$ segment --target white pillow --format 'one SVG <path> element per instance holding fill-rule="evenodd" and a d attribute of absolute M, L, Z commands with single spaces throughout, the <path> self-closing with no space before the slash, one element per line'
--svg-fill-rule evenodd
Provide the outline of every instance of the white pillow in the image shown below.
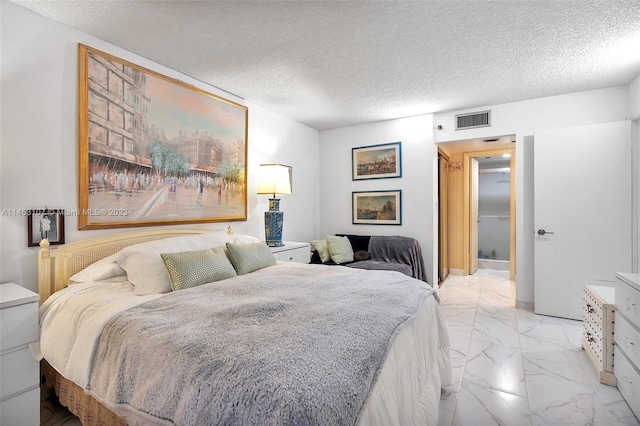
<path fill-rule="evenodd" d="M 70 285 L 78 283 L 100 281 L 125 274 L 125 270 L 120 267 L 116 261 L 117 253 L 106 257 L 92 264 L 70 277 L 67 284 Z"/>
<path fill-rule="evenodd" d="M 264 241 L 252 236 L 246 235 L 233 235 L 231 238 L 233 243 L 240 244 L 256 243 L 262 241 Z"/>
<path fill-rule="evenodd" d="M 354 253 L 351 244 L 347 236 L 342 237 L 329 235 L 326 238 L 328 249 L 332 260 L 337 264 L 341 264 L 350 262 L 354 261 Z"/>
<path fill-rule="evenodd" d="M 196 235 L 176 237 L 157 240 L 138 244 L 127 247 L 117 253 L 117 262 L 126 272 L 130 282 L 134 284 L 134 293 L 140 295 L 166 293 L 172 291 L 170 276 L 159 254 L 166 253 L 173 253 L 207 249 L 222 246 L 231 241 L 230 236 L 224 231 L 215 231 Z"/>
<path fill-rule="evenodd" d="M 322 263 L 328 262 L 331 258 L 330 252 L 325 238 L 322 240 L 314 240 L 309 242 L 318 253 Z"/>

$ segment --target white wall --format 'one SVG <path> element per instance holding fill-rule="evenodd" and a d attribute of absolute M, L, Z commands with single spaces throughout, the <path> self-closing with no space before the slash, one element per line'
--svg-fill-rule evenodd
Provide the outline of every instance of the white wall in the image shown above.
<path fill-rule="evenodd" d="M 281 196 L 280 210 L 284 212 L 283 241 L 311 241 L 319 232 L 319 199 L 318 195 L 320 186 L 319 172 L 320 138 L 318 131 L 251 103 L 247 103 L 249 110 L 249 149 L 248 153 L 249 171 L 249 216 L 247 233 L 264 239 L 264 213 L 268 208 L 268 195 L 256 195 L 257 187 L 257 171 L 260 163 L 278 163 L 292 166 L 292 195 Z M 252 200 L 257 199 L 257 204 Z"/>
<path fill-rule="evenodd" d="M 581 92 L 564 95 L 491 106 L 485 106 L 469 110 L 440 113 L 434 115 L 434 126 L 443 125 L 443 130 L 434 130 L 434 142 L 441 142 L 516 134 L 516 232 L 517 236 L 516 249 L 516 270 L 517 288 L 516 299 L 520 302 L 534 302 L 533 263 L 533 248 L 534 240 L 533 217 L 533 150 L 531 145 L 534 133 L 541 129 L 569 127 L 624 120 L 629 118 L 629 89 L 626 85 L 605 89 Z M 487 110 L 492 110 L 491 127 L 458 131 L 454 131 L 455 115 L 467 112 Z"/>
<path fill-rule="evenodd" d="M 629 84 L 629 119 L 634 120 L 633 133 L 633 149 L 635 149 L 635 157 L 633 183 L 635 187 L 634 193 L 636 196 L 633 205 L 636 221 L 634 224 L 635 228 L 635 232 L 638 238 L 634 247 L 636 262 L 634 272 L 640 272 L 640 75 Z"/>
<path fill-rule="evenodd" d="M 433 257 L 435 239 L 437 238 L 437 217 L 433 199 L 436 180 L 433 176 L 437 170 L 437 157 L 431 129 L 433 125 L 432 114 L 321 131 L 320 174 L 322 178 L 320 189 L 320 237 L 337 233 L 349 233 L 367 235 L 399 235 L 413 237 L 419 241 L 423 254 L 429 283 L 433 283 L 434 270 L 437 272 Z M 398 190 L 402 190 L 402 225 L 352 225 L 352 191 Z M 352 181 L 352 148 L 394 142 L 401 141 L 402 178 L 377 179 Z"/>
<path fill-rule="evenodd" d="M 633 208 L 636 220 L 634 224 L 634 232 L 637 237 L 634 246 L 636 262 L 634 266 L 634 273 L 640 273 L 640 117 L 634 121 L 635 125 L 633 128 L 633 149 L 635 149 L 633 181 L 633 185 L 635 185 L 635 200 L 633 200 Z"/>
<path fill-rule="evenodd" d="M 632 120 L 636 120 L 640 119 L 640 75 L 630 83 L 629 88 L 629 118 Z"/>
<path fill-rule="evenodd" d="M 77 56 L 78 42 L 88 45 L 247 106 L 249 110 L 248 165 L 248 222 L 232 222 L 235 232 L 264 238 L 263 213 L 267 208 L 267 197 L 256 196 L 255 170 L 259 163 L 274 162 L 292 165 L 294 194 L 283 199 L 280 206 L 285 213 L 284 239 L 307 241 L 318 233 L 318 179 L 319 132 L 257 106 L 246 102 L 208 85 L 71 28 L 49 20 L 8 2 L 0 2 L 1 36 L 1 61 L 0 184 L 0 209 L 22 209 L 50 207 L 74 210 L 78 208 L 77 173 L 78 146 L 77 137 Z M 0 218 L 0 282 L 14 282 L 32 290 L 37 291 L 37 248 L 27 248 L 27 219 L 19 215 L 4 214 Z M 65 221 L 67 242 L 124 230 L 77 231 L 77 218 L 69 216 Z M 227 224 L 208 224 L 211 229 L 226 228 Z"/>

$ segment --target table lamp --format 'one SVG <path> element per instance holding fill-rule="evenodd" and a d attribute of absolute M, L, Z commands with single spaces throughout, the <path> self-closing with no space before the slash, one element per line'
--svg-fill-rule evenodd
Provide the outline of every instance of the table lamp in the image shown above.
<path fill-rule="evenodd" d="M 292 167 L 279 164 L 260 164 L 258 180 L 258 194 L 268 194 L 273 196 L 269 200 L 269 210 L 265 212 L 265 239 L 268 246 L 273 247 L 279 247 L 284 245 L 282 241 L 283 218 L 284 214 L 279 209 L 279 205 L 280 199 L 276 198 L 276 195 L 287 195 L 292 193 L 291 176 Z"/>

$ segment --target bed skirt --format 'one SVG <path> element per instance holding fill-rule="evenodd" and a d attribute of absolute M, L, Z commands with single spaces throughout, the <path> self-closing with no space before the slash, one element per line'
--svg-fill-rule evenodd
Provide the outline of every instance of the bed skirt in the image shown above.
<path fill-rule="evenodd" d="M 83 426 L 125 426 L 126 422 L 121 418 L 116 415 L 92 397 L 86 394 L 82 388 L 71 381 L 66 379 L 44 360 L 41 360 L 42 370 L 45 377 L 45 383 L 47 387 L 53 388 L 61 404 L 69 409 L 69 411 L 79 418 Z"/>

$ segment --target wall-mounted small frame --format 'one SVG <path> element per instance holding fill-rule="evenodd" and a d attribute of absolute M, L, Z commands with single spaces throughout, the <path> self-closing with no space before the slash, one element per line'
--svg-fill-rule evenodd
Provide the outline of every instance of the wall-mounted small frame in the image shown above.
<path fill-rule="evenodd" d="M 38 246 L 43 239 L 47 239 L 50 245 L 64 244 L 65 240 L 64 217 L 64 210 L 60 209 L 40 209 L 28 210 L 27 215 L 28 241 L 28 247 Z"/>
<path fill-rule="evenodd" d="M 401 141 L 392 143 L 352 148 L 352 180 L 359 180 L 402 177 L 401 160 Z"/>
<path fill-rule="evenodd" d="M 358 224 L 389 225 L 401 225 L 401 190 L 393 190 L 389 191 L 364 191 L 352 193 L 352 224 Z"/>

